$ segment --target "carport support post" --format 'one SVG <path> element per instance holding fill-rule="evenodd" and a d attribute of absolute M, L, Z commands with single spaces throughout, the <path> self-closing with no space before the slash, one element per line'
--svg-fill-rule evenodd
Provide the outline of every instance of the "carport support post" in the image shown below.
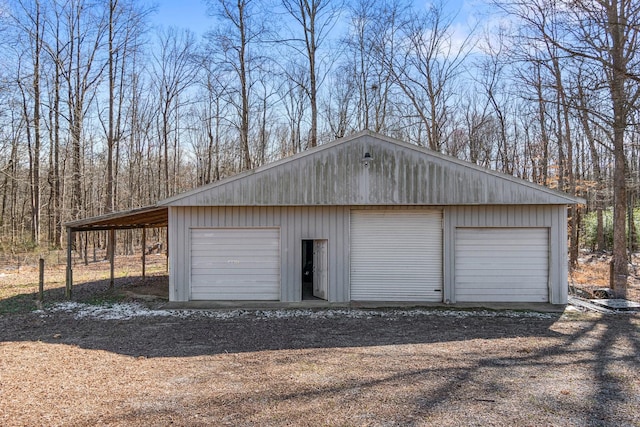
<path fill-rule="evenodd" d="M 142 230 L 142 278 L 145 279 L 146 277 L 146 228 L 143 227 Z"/>
<path fill-rule="evenodd" d="M 38 299 L 41 303 L 44 299 L 44 273 L 45 261 L 42 257 L 40 258 L 39 259 L 39 286 Z"/>
<path fill-rule="evenodd" d="M 66 279 L 66 283 L 65 296 L 67 299 L 71 299 L 73 279 L 72 262 L 72 250 L 73 232 L 71 228 L 67 228 L 67 260 Z"/>
<path fill-rule="evenodd" d="M 110 257 L 109 255 L 110 267 L 110 282 L 109 287 L 112 288 L 114 287 L 114 263 L 115 241 L 115 229 L 111 228 L 109 231 L 109 249 Z"/>

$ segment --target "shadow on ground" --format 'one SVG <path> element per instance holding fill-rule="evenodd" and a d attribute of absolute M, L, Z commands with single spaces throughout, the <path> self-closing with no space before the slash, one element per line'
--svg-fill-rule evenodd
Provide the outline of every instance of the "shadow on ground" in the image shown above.
<path fill-rule="evenodd" d="M 37 312 L 1 317 L 0 341 L 38 341 L 74 345 L 84 348 L 103 350 L 136 357 L 181 357 L 267 350 L 396 345 L 517 337 L 555 337 L 559 335 L 549 328 L 559 319 L 560 313 L 546 313 L 539 316 L 514 315 L 509 312 L 465 311 L 446 309 L 431 309 L 414 316 L 398 314 L 392 310 L 376 310 L 367 315 L 367 310 L 357 310 L 358 316 L 348 314 L 307 316 L 273 317 L 260 316 L 251 311 L 226 319 L 212 318 L 196 314 L 187 317 L 173 316 L 142 316 L 124 320 L 101 320 L 90 317 L 75 319 L 74 313 L 56 312 Z M 107 293 L 93 294 L 93 298 L 106 298 Z"/>
<path fill-rule="evenodd" d="M 491 409 L 515 393 L 527 398 L 527 411 L 541 417 L 540 423 L 553 425 L 561 419 L 568 425 L 636 425 L 638 396 L 637 374 L 640 370 L 640 320 L 638 315 L 578 315 L 573 319 L 559 313 L 539 314 L 446 309 L 433 309 L 414 316 L 392 310 L 356 311 L 361 317 L 344 314 L 329 316 L 320 309 L 315 316 L 269 317 L 250 312 L 232 318 L 212 318 L 201 315 L 137 317 L 126 320 L 99 320 L 89 317 L 77 319 L 73 313 L 32 313 L 0 316 L 0 342 L 38 341 L 104 351 L 139 358 L 179 358 L 236 354 L 239 361 L 236 374 L 259 369 L 262 364 L 287 366 L 302 359 L 325 353 L 345 354 L 344 364 L 353 363 L 346 348 L 372 348 L 360 363 L 371 363 L 374 358 L 385 359 L 385 370 L 361 377 L 335 378 L 308 388 L 266 386 L 245 388 L 232 398 L 240 420 L 256 422 L 254 416 L 269 408 L 286 405 L 286 420 L 303 421 L 310 415 L 302 412 L 297 416 L 291 409 L 304 407 L 309 402 L 360 402 L 354 396 L 372 395 L 382 404 L 386 401 L 376 392 L 411 386 L 394 405 L 403 405 L 389 420 L 389 425 L 413 425 L 415 420 L 447 413 L 450 408 L 481 404 L 486 405 L 487 413 L 469 414 L 457 411 L 460 424 L 488 423 L 509 419 L 515 425 L 537 424 L 532 418 L 515 418 L 520 413 L 505 405 L 493 420 Z M 211 423 L 221 420 L 212 408 L 227 408 L 225 401 L 218 402 L 216 396 L 200 397 L 190 395 L 185 413 L 211 414 Z M 406 365 L 385 353 L 384 346 L 417 346 L 395 352 L 413 354 L 413 363 Z M 135 425 L 147 415 L 134 411 L 117 414 L 113 422 Z M 572 388 L 589 381 L 588 391 L 582 394 Z M 441 353 L 443 343 L 452 344 L 453 353 Z M 168 416 L 174 413 L 170 404 L 159 416 Z M 281 353 L 260 353 L 266 350 L 285 350 Z M 303 355 L 290 350 L 308 350 Z"/>

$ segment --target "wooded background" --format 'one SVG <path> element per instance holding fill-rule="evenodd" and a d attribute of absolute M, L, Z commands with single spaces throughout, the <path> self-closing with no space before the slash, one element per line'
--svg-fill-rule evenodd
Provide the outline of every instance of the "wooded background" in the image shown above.
<path fill-rule="evenodd" d="M 64 240 L 62 224 L 66 221 L 141 206 L 364 129 L 368 129 L 585 198 L 587 205 L 569 209 L 571 264 L 576 263 L 585 217 L 591 221 L 591 249 L 613 250 L 616 275 L 627 277 L 627 249 L 635 244 L 634 227 L 625 228 L 625 222 L 632 218 L 639 188 L 640 2 L 629 0 L 536 0 L 478 3 L 474 13 L 460 16 L 444 2 L 421 6 L 400 0 L 208 0 L 211 29 L 201 39 L 186 28 L 153 28 L 150 23 L 155 10 L 147 2 L 132 0 L 10 0 L 0 7 L 0 240 L 3 250 L 62 247 Z"/>

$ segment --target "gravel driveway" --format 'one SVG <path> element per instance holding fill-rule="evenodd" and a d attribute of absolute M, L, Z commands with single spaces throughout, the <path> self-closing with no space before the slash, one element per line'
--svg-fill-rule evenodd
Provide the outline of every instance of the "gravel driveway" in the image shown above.
<path fill-rule="evenodd" d="M 557 314 L 507 311 L 403 310 L 172 311 L 150 310 L 138 304 L 117 304 L 106 308 L 67 302 L 33 313 L 0 316 L 0 424 L 6 426 L 41 425 L 108 425 L 119 426 L 178 425 L 182 426 L 241 425 L 470 426 L 507 425 L 526 426 L 640 426 L 640 315 Z"/>

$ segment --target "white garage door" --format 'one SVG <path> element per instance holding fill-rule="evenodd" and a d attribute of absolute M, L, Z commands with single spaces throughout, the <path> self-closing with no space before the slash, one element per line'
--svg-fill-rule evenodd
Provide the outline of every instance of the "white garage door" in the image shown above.
<path fill-rule="evenodd" d="M 191 229 L 191 300 L 280 300 L 280 244 L 279 229 Z"/>
<path fill-rule="evenodd" d="M 547 228 L 458 228 L 456 232 L 455 245 L 455 293 L 457 302 L 548 302 L 548 282 L 549 234 Z"/>
<path fill-rule="evenodd" d="M 442 301 L 442 212 L 433 210 L 381 211 L 364 210 L 351 212 L 351 301 Z"/>

